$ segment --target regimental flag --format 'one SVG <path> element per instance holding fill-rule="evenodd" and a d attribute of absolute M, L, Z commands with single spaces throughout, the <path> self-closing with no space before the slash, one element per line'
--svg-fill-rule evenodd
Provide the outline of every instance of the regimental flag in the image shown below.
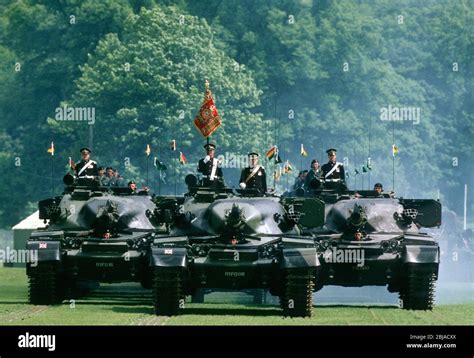
<path fill-rule="evenodd" d="M 213 99 L 212 93 L 209 87 L 209 82 L 210 81 L 206 80 L 205 85 L 205 94 L 204 98 L 203 103 L 198 113 L 195 118 L 194 123 L 197 128 L 204 137 L 209 137 L 221 124 L 221 119 L 219 115 Z"/>
<path fill-rule="evenodd" d="M 392 146 L 392 155 L 394 158 L 397 154 L 398 156 L 399 150 L 399 149 L 394 143 Z"/>
<path fill-rule="evenodd" d="M 300 152 L 301 156 L 305 156 L 304 157 L 308 156 L 308 154 L 306 150 L 305 149 L 303 144 L 301 144 L 301 147 Z"/>
<path fill-rule="evenodd" d="M 278 150 L 277 146 L 275 145 L 273 145 L 266 153 L 266 157 L 270 160 L 274 158 L 277 158 Z"/>
<path fill-rule="evenodd" d="M 47 152 L 51 154 L 51 156 L 54 156 L 55 149 L 54 146 L 54 142 L 52 141 L 50 146 L 47 151 Z"/>
<path fill-rule="evenodd" d="M 287 160 L 283 169 L 284 173 L 286 173 L 287 174 L 292 172 L 293 170 L 293 168 L 288 160 Z"/>
<path fill-rule="evenodd" d="M 181 152 L 180 151 L 179 162 L 183 165 L 187 163 L 187 159 L 183 153 Z"/>
<path fill-rule="evenodd" d="M 356 168 L 354 170 L 354 174 L 356 175 L 360 174 L 359 170 Z"/>
<path fill-rule="evenodd" d="M 176 151 L 176 141 L 174 138 L 170 143 L 170 148 L 172 151 Z"/>
<path fill-rule="evenodd" d="M 365 173 L 369 172 L 368 171 L 368 168 L 365 166 L 362 167 L 362 172 Z"/>
<path fill-rule="evenodd" d="M 151 148 L 149 144 L 147 144 L 145 152 L 147 156 L 150 156 L 151 152 Z"/>
<path fill-rule="evenodd" d="M 159 161 L 157 157 L 154 157 L 154 161 L 153 165 L 155 166 L 158 171 L 163 171 L 167 170 L 166 164 L 165 166 L 161 161 Z"/>
<path fill-rule="evenodd" d="M 369 157 L 367 158 L 367 162 L 366 166 L 369 171 L 372 170 L 371 157 Z"/>

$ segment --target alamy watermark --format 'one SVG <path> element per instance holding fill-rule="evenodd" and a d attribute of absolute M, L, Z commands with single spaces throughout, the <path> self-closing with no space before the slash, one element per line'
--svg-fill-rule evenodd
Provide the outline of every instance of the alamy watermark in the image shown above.
<path fill-rule="evenodd" d="M 390 105 L 386 107 L 382 107 L 380 110 L 380 119 L 383 121 L 411 121 L 414 125 L 418 125 L 420 123 L 421 115 L 421 107 L 397 107 Z"/>
<path fill-rule="evenodd" d="M 60 121 L 87 121 L 89 125 L 93 125 L 95 122 L 95 107 L 71 107 L 64 105 L 55 109 L 55 120 Z"/>
<path fill-rule="evenodd" d="M 249 166 L 249 160 L 247 155 L 242 154 L 238 154 L 230 152 L 225 152 L 225 154 L 216 156 L 216 158 L 218 161 L 220 167 L 225 168 L 236 168 L 241 169 L 245 168 Z"/>
<path fill-rule="evenodd" d="M 323 253 L 323 257 L 326 263 L 344 263 L 355 264 L 360 267 L 364 266 L 365 262 L 365 253 L 363 249 L 338 249 L 334 247 L 332 249 L 328 249 Z"/>
<path fill-rule="evenodd" d="M 18 336 L 18 348 L 45 348 L 49 351 L 55 351 L 56 345 L 56 335 L 41 335 L 31 334 L 27 331 L 26 333 Z"/>
<path fill-rule="evenodd" d="M 11 247 L 6 247 L 6 249 L 0 249 L 0 263 L 14 264 L 21 263 L 19 264 L 26 263 L 30 263 L 32 267 L 36 267 L 38 263 L 38 250 L 14 249 L 9 248 Z"/>

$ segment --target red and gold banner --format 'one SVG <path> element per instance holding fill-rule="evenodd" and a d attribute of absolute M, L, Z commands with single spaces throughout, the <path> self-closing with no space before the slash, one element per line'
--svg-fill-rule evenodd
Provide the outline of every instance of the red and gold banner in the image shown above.
<path fill-rule="evenodd" d="M 221 124 L 221 119 L 219 115 L 213 99 L 211 90 L 209 88 L 209 83 L 206 79 L 205 87 L 206 85 L 204 100 L 199 112 L 195 118 L 194 123 L 197 128 L 204 137 L 209 137 Z"/>

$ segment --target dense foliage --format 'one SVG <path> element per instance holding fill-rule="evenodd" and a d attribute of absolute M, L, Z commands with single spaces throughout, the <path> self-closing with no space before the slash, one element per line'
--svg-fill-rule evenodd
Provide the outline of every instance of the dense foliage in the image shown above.
<path fill-rule="evenodd" d="M 100 164 L 116 166 L 125 176 L 147 182 L 147 166 L 153 189 L 173 193 L 175 176 L 180 183 L 184 174 L 193 171 L 202 151 L 204 140 L 194 127 L 193 119 L 202 102 L 205 78 L 209 80 L 223 124 L 212 138 L 218 145 L 219 153 L 245 154 L 251 148 L 263 152 L 275 143 L 279 146 L 281 159 L 290 161 L 296 170 L 308 166 L 313 157 L 325 162 L 324 149 L 338 147 L 338 159 L 345 162 L 349 173 L 349 187 L 367 187 L 380 180 L 388 190 L 392 187 L 392 143 L 401 149 L 395 160 L 395 189 L 400 195 L 414 197 L 436 197 L 438 190 L 444 203 L 460 212 L 464 184 L 473 185 L 474 79 L 474 3 L 469 0 L 390 1 L 322 0 L 240 0 L 166 0 L 83 0 L 0 0 L 0 163 L 2 170 L 0 185 L 0 227 L 8 227 L 33 210 L 37 200 L 51 195 L 51 167 L 53 171 L 54 194 L 59 194 L 68 156 L 78 160 L 78 149 L 93 140 L 94 157 Z M 76 108 L 95 108 L 95 122 L 56 120 L 56 108 L 65 106 Z M 388 108 L 411 108 L 420 116 L 401 121 L 383 120 L 382 111 Z M 155 156 L 168 166 L 166 184 L 158 180 L 152 162 Z M 295 174 L 284 176 L 277 184 L 280 191 L 294 182 Z M 238 169 L 226 169 L 225 174 L 230 184 L 235 184 Z M 187 156 L 188 164 L 180 165 L 177 160 L 180 150 Z M 370 155 L 372 170 L 364 174 L 361 169 Z M 53 158 L 46 151 L 53 139 L 56 151 Z M 177 152 L 169 151 L 169 141 L 177 140 Z M 309 153 L 308 157 L 300 157 L 301 142 Z M 144 148 L 151 144 L 152 154 L 147 160 Z M 262 160 L 271 174 L 275 164 Z"/>

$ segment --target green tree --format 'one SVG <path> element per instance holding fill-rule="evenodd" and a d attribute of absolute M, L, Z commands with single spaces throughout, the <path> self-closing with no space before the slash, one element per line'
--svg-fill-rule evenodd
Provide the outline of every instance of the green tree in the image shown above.
<path fill-rule="evenodd" d="M 77 90 L 69 104 L 80 107 L 94 107 L 96 111 L 96 123 L 93 131 L 101 137 L 96 142 L 95 149 L 102 161 L 109 162 L 117 158 L 132 158 L 132 164 L 143 167 L 145 145 L 150 143 L 155 154 L 165 161 L 177 164 L 177 154 L 169 151 L 169 142 L 174 138 L 178 144 L 178 152 L 182 151 L 193 165 L 178 168 L 194 171 L 204 140 L 194 127 L 193 120 L 202 103 L 204 92 L 204 80 L 209 79 L 217 107 L 224 123 L 211 138 L 218 143 L 219 152 L 244 153 L 256 144 L 265 128 L 265 123 L 260 115 L 253 113 L 253 108 L 259 104 L 259 92 L 249 71 L 238 68 L 234 60 L 213 45 L 213 36 L 210 28 L 205 21 L 188 15 L 172 7 L 166 8 L 157 7 L 152 10 L 142 9 L 139 14 L 129 16 L 125 24 L 122 40 L 115 34 L 106 35 L 99 43 L 96 49 L 82 69 L 82 75 L 77 82 Z M 87 131 L 68 133 L 86 140 Z M 62 125 L 51 120 L 51 124 L 57 127 Z"/>

